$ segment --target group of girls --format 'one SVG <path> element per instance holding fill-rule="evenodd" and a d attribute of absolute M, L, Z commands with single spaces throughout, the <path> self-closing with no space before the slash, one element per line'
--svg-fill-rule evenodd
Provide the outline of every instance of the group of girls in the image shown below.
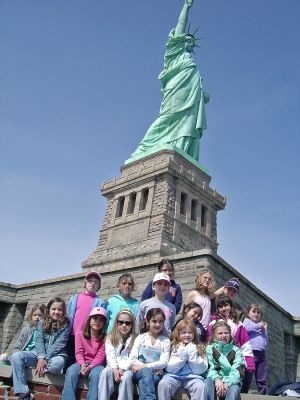
<path fill-rule="evenodd" d="M 237 278 L 232 278 L 222 287 L 214 292 L 214 275 L 209 269 L 203 268 L 198 274 L 196 278 L 196 290 L 189 293 L 186 299 L 186 303 L 192 302 L 202 307 L 203 315 L 199 318 L 204 328 L 207 335 L 206 340 L 209 342 L 215 340 L 215 326 L 218 327 L 221 322 L 226 324 L 230 329 L 230 334 L 234 344 L 240 350 L 245 367 L 242 381 L 241 392 L 247 393 L 250 387 L 254 372 L 259 394 L 266 394 L 267 390 L 266 367 L 266 349 L 268 342 L 267 323 L 262 320 L 262 307 L 258 304 L 250 304 L 247 310 L 247 318 L 244 318 L 244 314 L 242 309 L 236 301 L 239 291 L 239 282 Z M 214 379 L 215 391 L 221 393 L 219 389 L 220 385 L 219 380 Z M 209 380 L 209 389 L 208 397 L 211 398 L 211 393 L 213 386 Z M 212 367 L 212 361 L 215 362 L 215 351 L 213 361 L 207 352 L 211 370 Z M 212 308 L 215 308 L 215 314 L 211 313 Z M 232 393 L 228 396 L 233 397 Z"/>
<path fill-rule="evenodd" d="M 36 304 L 32 309 L 28 317 L 29 324 L 22 331 L 11 358 L 13 377 L 14 393 L 18 395 L 20 399 L 31 399 L 32 395 L 29 390 L 26 379 L 25 370 L 26 367 L 35 367 L 37 376 L 42 376 L 48 371 L 55 374 L 62 373 L 67 355 L 66 352 L 66 346 L 69 335 L 69 322 L 66 311 L 66 306 L 64 300 L 58 297 L 50 299 L 46 307 L 42 304 Z"/>
<path fill-rule="evenodd" d="M 188 295 L 181 318 L 173 328 L 171 339 L 167 329 L 171 312 L 176 312 L 175 307 L 165 299 L 170 287 L 170 278 L 163 272 L 155 275 L 152 283 L 154 306 L 143 307 L 143 301 L 137 310 L 136 300 L 131 298 L 134 283 L 131 274 L 123 274 L 119 281 L 118 286 L 120 295 L 111 302 L 111 309 L 106 310 L 102 299 L 96 297 L 96 291 L 101 287 L 101 276 L 94 271 L 86 275 L 83 292 L 72 297 L 68 305 L 68 316 L 64 300 L 58 297 L 51 299 L 45 307 L 40 304 L 34 306 L 29 317 L 29 327 L 23 329 L 11 360 L 13 371 L 14 390 L 20 399 L 31 399 L 32 395 L 29 390 L 25 376 L 25 367 L 36 367 L 36 374 L 41 376 L 46 372 L 61 373 L 66 365 L 67 354 L 66 347 L 75 342 L 75 362 L 66 369 L 62 400 L 75 400 L 78 381 L 80 377 L 86 377 L 89 383 L 88 400 L 97 399 L 108 400 L 113 392 L 118 391 L 118 400 L 133 399 L 134 383 L 138 385 L 139 399 L 168 400 L 181 387 L 188 391 L 192 400 L 213 400 L 214 393 L 229 400 L 239 398 L 245 360 L 248 371 L 247 384 L 249 389 L 252 377 L 251 362 L 246 358 L 251 356 L 251 349 L 245 338 L 244 326 L 236 318 L 232 301 L 224 296 L 218 297 L 216 304 L 217 309 L 215 317 L 210 316 L 210 309 L 207 305 L 210 300 L 221 292 L 212 292 L 213 282 L 213 274 L 207 269 L 203 269 L 196 278 L 196 290 Z M 136 329 L 137 315 L 143 311 L 141 325 Z M 256 318 L 256 322 L 266 334 L 266 326 Z M 116 309 L 115 302 L 120 303 L 118 313 Z M 110 325 L 109 334 L 106 327 Z"/>

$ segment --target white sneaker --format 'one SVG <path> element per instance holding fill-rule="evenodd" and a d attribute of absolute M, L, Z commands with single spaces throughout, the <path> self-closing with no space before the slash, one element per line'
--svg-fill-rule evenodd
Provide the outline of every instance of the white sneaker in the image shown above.
<path fill-rule="evenodd" d="M 291 389 L 288 389 L 282 393 L 284 394 L 282 395 L 292 397 L 296 397 L 300 398 L 300 394 L 296 391 Z"/>

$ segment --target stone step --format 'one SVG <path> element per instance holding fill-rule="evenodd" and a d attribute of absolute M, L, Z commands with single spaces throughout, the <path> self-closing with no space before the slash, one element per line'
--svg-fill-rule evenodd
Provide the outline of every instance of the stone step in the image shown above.
<path fill-rule="evenodd" d="M 46 373 L 44 377 L 39 377 L 34 374 L 34 368 L 26 368 L 26 373 L 27 381 L 36 384 L 53 387 L 62 388 L 64 380 L 64 375 L 57 375 Z M 263 397 L 254 393 L 248 394 L 241 394 L 241 400 L 278 400 L 278 396 L 271 396 L 267 395 Z M 12 380 L 12 370 L 11 366 L 0 365 L 0 382 L 2 378 Z M 173 400 L 189 400 L 190 398 L 183 388 L 174 393 Z M 87 390 L 88 388 L 86 379 L 80 379 L 78 386 L 79 389 Z M 9 386 L 3 385 L 0 384 L 0 400 L 2 395 Z M 294 397 L 285 396 L 284 399 L 296 400 L 298 398 Z M 8 398 L 12 399 L 15 397 L 10 397 Z"/>

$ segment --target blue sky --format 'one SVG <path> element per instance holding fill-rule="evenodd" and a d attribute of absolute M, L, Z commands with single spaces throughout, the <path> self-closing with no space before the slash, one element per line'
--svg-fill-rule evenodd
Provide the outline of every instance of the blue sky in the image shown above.
<path fill-rule="evenodd" d="M 175 24 L 182 4 L 182 0 L 87 0 L 2 0 L 0 4 L 0 146 L 0 257 L 1 281 L 20 283 L 80 272 L 80 264 L 95 248 L 106 202 L 99 194 L 99 185 L 119 175 L 119 168 L 135 149 L 157 114 L 160 103 L 160 84 L 156 77 L 162 69 L 164 47 L 168 33 Z M 212 177 L 212 187 L 227 197 L 227 207 L 218 217 L 219 255 L 292 314 L 299 316 L 300 243 L 299 127 L 300 123 L 299 100 L 300 75 L 299 34 L 300 0 L 254 0 L 246 2 L 238 0 L 195 0 L 191 13 L 192 30 L 200 26 L 201 48 L 196 50 L 196 60 L 204 80 L 204 87 L 211 99 L 207 107 L 208 128 L 201 142 L 200 159 Z"/>

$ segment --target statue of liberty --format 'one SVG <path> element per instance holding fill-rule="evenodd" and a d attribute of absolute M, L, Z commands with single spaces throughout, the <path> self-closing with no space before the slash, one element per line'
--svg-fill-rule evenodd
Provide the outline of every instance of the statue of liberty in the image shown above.
<path fill-rule="evenodd" d="M 193 34 L 186 32 L 189 10 L 193 3 L 193 0 L 185 0 L 178 21 L 177 26 L 171 30 L 166 46 L 166 50 L 164 58 L 164 69 L 159 75 L 162 85 L 162 100 L 159 115 L 149 128 L 145 136 L 131 157 L 126 163 L 136 160 L 161 149 L 175 146 L 198 162 L 199 158 L 199 141 L 206 126 L 205 105 L 209 100 L 209 95 L 202 90 L 202 80 L 198 69 L 192 55 L 196 40 Z"/>

